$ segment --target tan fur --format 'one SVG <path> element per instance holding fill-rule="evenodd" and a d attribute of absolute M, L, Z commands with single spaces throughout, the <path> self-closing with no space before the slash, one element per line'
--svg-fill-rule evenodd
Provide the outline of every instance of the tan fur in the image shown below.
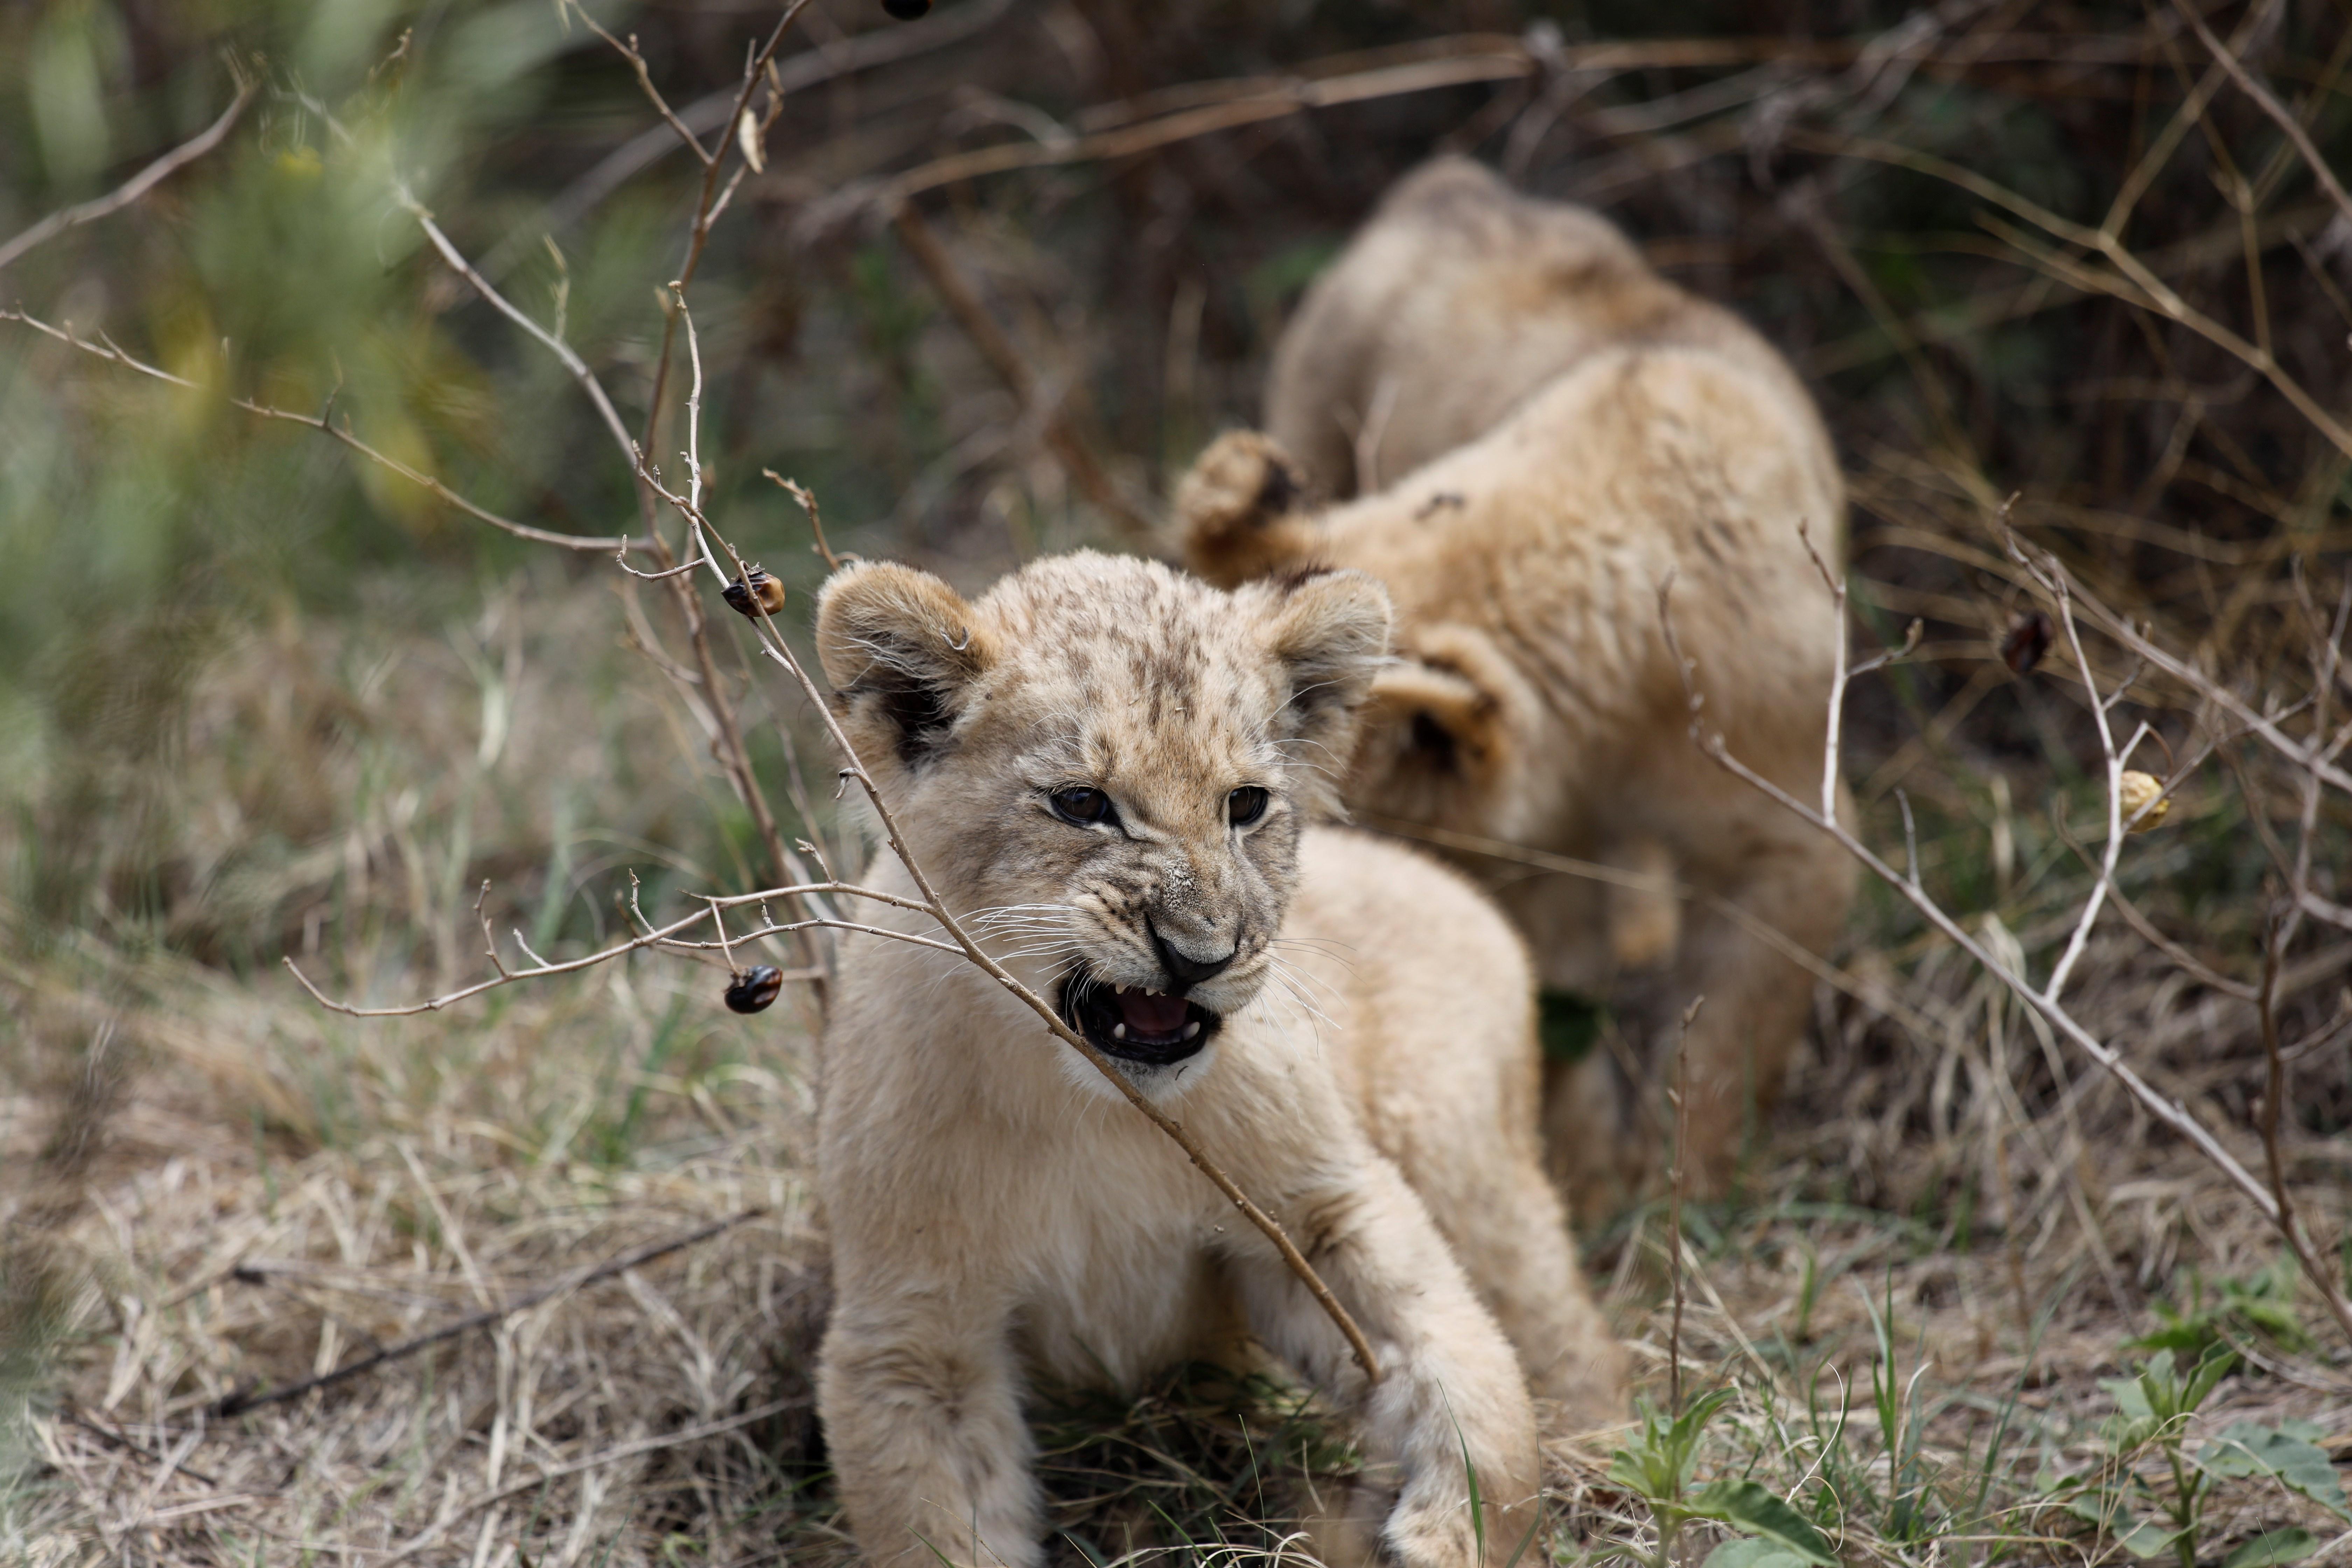
<path fill-rule="evenodd" d="M 819 1402 L 845 1506 L 871 1563 L 1035 1565 L 1045 1528 L 1021 1402 L 1036 1384 L 1127 1387 L 1188 1355 L 1230 1353 L 1242 1331 L 1359 1414 L 1379 1542 L 1398 1563 L 1470 1568 L 1477 1556 L 1463 1454 L 1476 1466 L 1489 1544 L 1524 1533 L 1540 1478 L 1528 1384 L 1581 1426 L 1620 1415 L 1621 1356 L 1590 1300 L 1538 1154 L 1537 1064 L 1525 951 L 1491 903 L 1436 863 L 1361 836 L 1310 825 L 1331 794 L 1319 755 L 1345 752 L 1389 635 L 1386 597 L 1369 577 L 1344 572 L 1223 593 L 1158 565 L 1083 553 L 1035 563 L 968 605 L 939 580 L 896 565 L 853 566 L 831 579 L 818 606 L 818 647 L 847 727 L 935 888 L 1004 964 L 1052 1001 L 1076 965 L 1106 982 L 1175 991 L 1150 933 L 1194 961 L 1232 950 L 1234 963 L 1187 994 L 1224 1019 L 1203 1051 L 1172 1065 L 1122 1067 L 1279 1219 L 1371 1339 L 1385 1375 L 1368 1389 L 1335 1328 L 1267 1244 L 1160 1132 L 1004 990 L 960 958 L 877 938 L 845 936 L 824 1058 L 817 1177 L 834 1247 L 837 1300 L 820 1359 Z M 1075 826 L 1048 805 L 1053 791 L 1082 784 L 1111 795 L 1118 825 Z M 1228 820 L 1229 792 L 1255 784 L 1271 794 L 1255 826 Z M 906 873 L 886 851 L 866 872 L 875 886 L 908 892 Z M 911 932 L 929 922 L 904 910 L 860 915 Z"/>
<path fill-rule="evenodd" d="M 1682 880 L 1735 903 L 1817 952 L 1831 945 L 1851 897 L 1852 873 L 1835 847 L 1707 760 L 1690 743 L 1684 689 L 1662 634 L 1656 592 L 1671 579 L 1675 627 L 1732 752 L 1804 799 L 1816 795 L 1836 621 L 1800 526 L 1834 570 L 1840 565 L 1844 498 L 1832 451 L 1809 396 L 1778 354 L 1732 315 L 1658 279 L 1617 230 L 1591 211 L 1517 196 L 1475 163 L 1442 159 L 1404 180 L 1302 305 L 1275 356 L 1265 435 L 1231 433 L 1207 449 L 1179 489 L 1175 512 L 1188 563 L 1226 585 L 1314 562 L 1362 569 L 1384 580 L 1396 604 L 1400 663 L 1380 679 L 1346 794 L 1359 809 Z M 1689 1040 L 1691 1129 L 1696 1187 L 1718 1191 L 1736 1168 L 1750 1109 L 1775 1090 L 1806 1011 L 1810 977 L 1702 904 L 1482 861 L 1555 988 L 1614 995 L 1641 1050 L 1633 1081 L 1610 1052 L 1554 1078 L 1547 1119 L 1552 1164 L 1581 1215 L 1612 1206 L 1659 1173 L 1656 1079 L 1687 999 L 1707 997 Z M 1318 513 L 1294 500 L 1306 490 L 1349 496 L 1362 479 L 1366 494 Z"/>

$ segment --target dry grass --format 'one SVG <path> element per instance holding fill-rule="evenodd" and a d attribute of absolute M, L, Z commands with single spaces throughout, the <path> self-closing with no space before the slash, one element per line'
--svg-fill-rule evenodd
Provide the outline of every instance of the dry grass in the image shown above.
<path fill-rule="evenodd" d="M 847 1561 L 808 1405 L 807 1372 L 825 1300 L 822 1251 L 798 1155 L 809 1123 L 805 1033 L 788 1005 L 741 1020 L 718 1006 L 716 972 L 644 957 L 442 1015 L 362 1023 L 321 1013 L 270 970 L 246 976 L 158 952 L 134 959 L 96 940 L 7 963 L 13 1084 L 0 1112 L 14 1236 L 47 1203 L 43 1264 L 68 1298 L 4 1521 L 6 1551 L 37 1563 L 347 1561 L 502 1563 Z M 2036 1472 L 2098 1463 L 2097 1421 L 2152 1293 L 2181 1300 L 2189 1273 L 2242 1280 L 2275 1264 L 2276 1241 L 2191 1153 L 2151 1142 L 2129 1103 L 2101 1080 L 2059 1077 L 2012 1004 L 1935 952 L 1889 943 L 1859 963 L 1943 1032 L 1925 1041 L 1824 987 L 1818 1049 L 1794 1086 L 1740 1204 L 1692 1213 L 1690 1310 L 1681 1347 L 1693 1387 L 1728 1383 L 1741 1391 L 1709 1446 L 1709 1469 L 1750 1470 L 1822 1503 L 1849 1555 L 1909 1561 L 1936 1551 L 2067 1560 L 2103 1549 L 2041 1500 Z M 315 944 L 355 994 L 387 1001 L 478 969 L 469 900 L 432 869 L 467 821 L 488 842 L 546 816 L 509 797 L 552 776 L 592 782 L 567 819 L 575 844 L 612 843 L 625 815 L 694 810 L 709 755 L 681 746 L 676 800 L 604 772 L 597 748 L 633 746 L 660 715 L 638 708 L 640 683 L 557 678 L 633 658 L 596 630 L 599 585 L 494 594 L 481 616 L 436 637 L 356 626 L 236 646 L 202 681 L 204 710 L 229 724 L 280 705 L 254 769 L 290 773 L 354 826 L 320 886 L 283 874 L 290 910 L 326 901 Z M 1051 1403 L 1038 1414 L 1049 1489 L 1070 1564 L 1185 1548 L 1255 1556 L 1349 1464 L 1336 1436 L 1294 1391 L 1199 1375 L 1121 1401 Z M 2099 939 L 2103 1009 L 2145 1020 L 2168 1086 L 2208 1101 L 2244 1072 L 2245 1011 L 2166 1000 L 2164 973 L 2121 929 Z M 648 1243 L 760 1210 L 757 1218 L 623 1277 L 547 1300 L 492 1328 L 327 1391 L 223 1419 L 210 1408 L 238 1392 L 283 1386 Z M 2352 1386 L 2317 1341 L 2281 1343 L 2242 1321 L 2223 1325 L 2258 1360 L 2200 1422 L 2306 1417 L 2352 1440 Z M 1612 1310 L 1664 1395 L 1663 1207 L 1639 1212 L 1591 1239 Z M 1915 1392 L 1916 1466 L 1939 1499 L 1918 1536 L 1895 1530 L 1885 1461 L 1866 1394 L 1890 1313 L 1895 1372 Z M 1638 1534 L 1642 1511 L 1605 1479 L 1608 1439 L 1556 1454 L 1557 1556 Z M 572 850 L 579 910 L 552 945 L 594 939 L 587 910 L 625 885 L 627 864 L 656 886 L 659 864 Z M 2215 1512 L 2211 1544 L 2315 1511 L 2274 1489 L 2242 1487 Z M 184 799 L 199 833 L 254 783 L 221 746 Z M 2340 1151 L 2313 1141 L 2296 1149 L 2322 1234 L 2341 1234 Z M 100 1035 L 126 1067 L 93 1089 L 85 1054 Z M 504 740 L 486 748 L 493 689 L 510 692 Z M 2189 796 L 2176 832 L 2227 801 Z M 434 782 L 398 828 L 393 804 Z M 2160 883 L 2173 850 L 2146 840 Z"/>

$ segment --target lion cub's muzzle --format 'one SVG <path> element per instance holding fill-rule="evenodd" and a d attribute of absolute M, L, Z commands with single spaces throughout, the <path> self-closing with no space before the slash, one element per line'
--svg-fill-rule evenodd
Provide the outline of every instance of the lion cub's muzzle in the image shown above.
<path fill-rule="evenodd" d="M 1083 971 L 1065 983 L 1060 998 L 1062 1016 L 1097 1049 L 1109 1056 L 1145 1066 L 1168 1066 L 1189 1058 L 1204 1047 L 1222 1026 L 1222 1016 L 1185 997 L 1152 991 L 1139 985 L 1115 984 Z"/>

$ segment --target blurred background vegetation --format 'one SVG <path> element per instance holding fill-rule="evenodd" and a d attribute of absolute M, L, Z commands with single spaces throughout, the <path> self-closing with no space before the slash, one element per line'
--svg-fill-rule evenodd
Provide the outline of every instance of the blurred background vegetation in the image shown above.
<path fill-rule="evenodd" d="M 21 1240 L 0 1280 L 0 1398 L 35 1384 L 27 1344 L 68 1342 L 72 1396 L 168 1432 L 227 1387 L 333 1362 L 364 1316 L 352 1300 L 222 1297 L 218 1277 L 259 1246 L 371 1268 L 415 1247 L 454 1291 L 453 1215 L 516 1280 L 743 1200 L 775 1213 L 680 1299 L 735 1336 L 643 1412 L 657 1429 L 753 1408 L 808 1319 L 758 1260 L 813 1252 L 793 1172 L 805 1013 L 781 1006 L 753 1028 L 718 1010 L 716 975 L 649 961 L 441 1018 L 356 1026 L 310 1008 L 275 964 L 290 954 L 341 994 L 406 1001 L 482 971 L 475 905 L 555 956 L 615 931 L 628 871 L 652 910 L 685 889 L 757 886 L 762 850 L 698 710 L 645 649 L 683 646 L 674 605 L 610 564 L 504 535 L 320 433 L 233 406 L 238 397 L 338 425 L 486 509 L 562 534 L 639 531 L 632 480 L 570 376 L 436 260 L 395 191 L 406 187 L 506 296 L 574 347 L 642 430 L 702 173 L 658 120 L 632 67 L 560 0 L 42 0 L 0 8 L 0 242 L 121 182 L 253 94 L 222 145 L 131 205 L 0 267 L 0 300 L 77 341 L 0 320 L 0 1217 Z M 910 558 L 973 588 L 1032 554 L 1130 534 L 1217 428 L 1253 420 L 1267 353 L 1292 301 L 1392 179 L 1433 151 L 1465 152 L 1620 220 L 1667 276 L 1742 310 L 1814 384 L 1849 467 L 1857 637 L 1927 622 L 1920 655 L 1858 690 L 1848 768 L 1877 843 L 1901 843 L 1897 790 L 1919 816 L 1919 866 L 1937 895 L 2043 966 L 2082 891 L 2105 812 L 2080 685 L 2012 671 L 1998 646 L 2027 602 L 1993 530 L 2001 513 L 2174 649 L 2282 709 L 2314 696 L 2299 580 L 2326 616 L 2344 580 L 2352 317 L 2352 218 L 2191 27 L 2210 26 L 2338 169 L 2352 167 L 2352 11 L 2339 2 L 2222 4 L 1402 0 L 957 0 L 903 26 L 866 0 L 815 0 L 777 54 L 781 109 L 693 279 L 710 515 L 804 604 L 822 566 L 772 470 L 812 487 L 838 548 Z M 2028 1328 L 1950 1263 L 1983 1248 L 2080 1331 L 2079 1372 L 2193 1269 L 2255 1277 L 2273 1250 L 2129 1104 L 2069 1070 L 1895 900 L 1874 889 L 1842 963 L 1909 1011 L 1823 990 L 1818 1038 L 1755 1183 L 1758 1221 L 1709 1232 L 1736 1310 L 1807 1258 L 1798 1342 L 1817 1336 L 1815 1255 L 1906 1275 L 1906 1309 L 2032 1364 Z M 2082 1009 L 2211 1122 L 2242 1135 L 2263 1089 L 2253 982 L 2295 802 L 2258 749 L 2230 742 L 2125 867 L 2132 909 L 2192 964 L 2113 920 L 2102 928 Z M 2341 931 L 2314 921 L 2284 953 L 2294 1172 L 2340 1187 L 2352 1097 Z M 713 147 L 770 4 L 656 0 L 586 13 L 642 48 L 647 79 Z M 1030 395 L 1011 391 L 881 216 L 908 182 L 961 277 L 1026 364 Z M 715 626 L 785 837 L 839 838 L 787 804 L 787 748 L 818 755 L 794 703 L 759 685 Z M 1338 103 L 1179 136 L 1170 118 L 1300 79 L 1360 83 Z M 2155 679 L 2134 700 L 2185 762 L 2211 715 Z M 2110 236 L 2183 310 L 2043 224 L 2021 203 Z M 1639 1216 L 1601 1238 L 1623 1314 L 1642 1310 Z M 939 160 L 990 147 L 1029 167 L 932 183 Z M 707 1516 L 607 1503 L 618 1541 Z M 2331 889 L 2347 822 L 2336 796 L 2320 815 L 2320 877 Z M 1074 478 L 1055 431 L 1090 452 L 1118 506 Z M 657 462 L 674 465 L 683 365 L 672 364 Z M 105 344 L 196 385 L 186 391 L 87 352 Z M 1141 125 L 1141 149 L 1097 158 L 1092 138 Z M 373 1322 L 383 1335 L 432 1318 L 414 1299 Z M 617 1329 L 589 1361 L 654 1353 Z M 743 1483 L 790 1513 L 799 1481 Z M 174 1300 L 172 1328 L 121 1303 Z M 561 1441 L 611 1434 L 575 1411 Z"/>

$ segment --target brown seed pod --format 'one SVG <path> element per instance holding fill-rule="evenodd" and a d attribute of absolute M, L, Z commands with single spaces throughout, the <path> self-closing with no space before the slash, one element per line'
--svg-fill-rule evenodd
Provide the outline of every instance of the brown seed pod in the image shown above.
<path fill-rule="evenodd" d="M 905 21 L 917 19 L 928 15 L 931 7 L 931 0 L 883 0 L 883 8 L 887 15 L 896 19 Z"/>
<path fill-rule="evenodd" d="M 784 606 L 786 595 L 783 584 L 756 566 L 751 566 L 745 576 L 730 583 L 722 591 L 722 595 L 730 606 L 747 617 L 757 620 L 763 610 L 770 616 L 780 614 Z"/>
<path fill-rule="evenodd" d="M 783 983 L 782 972 L 774 966 L 760 965 L 740 973 L 723 994 L 726 1005 L 733 1012 L 745 1015 L 756 1014 L 768 1008 L 780 994 Z"/>
<path fill-rule="evenodd" d="M 2030 673 L 2047 652 L 2053 639 L 2054 632 L 2048 616 L 2039 609 L 2029 609 L 2015 614 L 2000 641 L 2000 649 L 2003 661 L 2013 674 L 2021 677 Z"/>

